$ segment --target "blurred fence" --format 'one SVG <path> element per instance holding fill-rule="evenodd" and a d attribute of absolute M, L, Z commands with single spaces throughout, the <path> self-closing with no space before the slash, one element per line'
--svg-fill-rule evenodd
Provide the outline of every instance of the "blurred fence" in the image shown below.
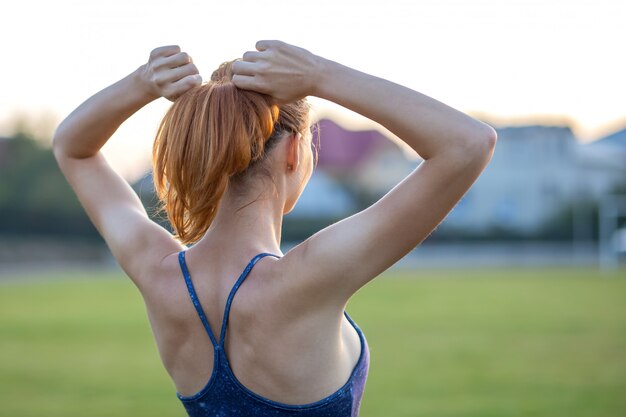
<path fill-rule="evenodd" d="M 14 273 L 20 271 L 48 270 L 55 269 L 64 270 L 70 268 L 79 267 L 110 266 L 115 264 L 108 249 L 104 244 L 94 241 L 67 237 L 62 239 L 55 237 L 14 237 L 0 236 L 0 274 Z"/>
<path fill-rule="evenodd" d="M 591 267 L 601 266 L 601 255 L 597 242 L 554 242 L 532 241 L 527 242 L 511 241 L 487 242 L 423 243 L 394 265 L 394 269 L 451 268 L 518 267 Z M 108 248 L 101 243 L 76 239 L 67 239 L 59 240 L 47 237 L 37 238 L 9 239 L 0 237 L 0 275 L 10 275 L 19 272 L 62 270 L 77 268 L 119 268 Z M 614 267 L 626 266 L 626 253 L 617 253 L 615 259 Z M 283 242 L 281 250 L 285 253 L 294 246 L 296 242 Z"/>

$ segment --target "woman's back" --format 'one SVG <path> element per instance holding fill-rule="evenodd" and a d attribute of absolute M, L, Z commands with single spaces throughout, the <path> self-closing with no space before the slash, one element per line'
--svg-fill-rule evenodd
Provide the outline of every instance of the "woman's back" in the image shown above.
<path fill-rule="evenodd" d="M 234 401 L 239 404 L 245 397 L 259 406 L 307 408 L 321 412 L 322 407 L 349 407 L 358 409 L 369 365 L 369 351 L 364 336 L 343 312 L 323 310 L 301 310 L 298 306 L 307 304 L 295 302 L 285 291 L 293 291 L 293 285 L 283 286 L 286 273 L 280 259 L 266 254 L 235 262 L 209 256 L 196 259 L 193 248 L 165 257 L 155 279 L 154 297 L 147 297 L 149 314 L 163 362 L 176 384 L 179 395 L 186 407 L 194 407 L 193 400 L 202 400 L 210 408 L 210 390 L 229 390 L 234 392 L 218 394 L 222 402 L 228 394 L 235 395 Z M 210 336 L 201 319 L 201 315 L 205 316 L 214 340 Z M 360 392 L 353 392 L 351 385 L 360 380 Z M 222 330 L 227 305 L 229 309 L 226 328 Z M 222 331 L 227 335 L 222 343 Z"/>

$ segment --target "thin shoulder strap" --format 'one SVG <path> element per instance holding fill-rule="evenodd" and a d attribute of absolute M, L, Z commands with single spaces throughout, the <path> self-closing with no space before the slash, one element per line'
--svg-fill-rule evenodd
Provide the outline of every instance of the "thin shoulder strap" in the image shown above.
<path fill-rule="evenodd" d="M 209 336 L 214 347 L 218 346 L 208 321 L 198 298 L 189 273 L 185 260 L 185 252 L 184 250 L 179 253 L 178 259 L 186 284 L 191 300 Z"/>
<path fill-rule="evenodd" d="M 252 258 L 236 282 L 228 296 L 221 328 L 220 335 L 219 344 L 223 349 L 226 331 L 229 314 L 232 301 L 235 294 L 238 289 L 250 272 L 256 263 L 262 258 L 266 256 L 273 256 L 280 259 L 280 256 L 269 253 L 261 253 Z"/>

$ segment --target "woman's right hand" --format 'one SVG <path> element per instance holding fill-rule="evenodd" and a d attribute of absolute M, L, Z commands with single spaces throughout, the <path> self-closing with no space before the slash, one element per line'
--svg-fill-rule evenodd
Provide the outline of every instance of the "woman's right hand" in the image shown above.
<path fill-rule="evenodd" d="M 233 82 L 237 87 L 270 95 L 279 103 L 286 103 L 294 101 L 315 93 L 321 58 L 304 49 L 276 40 L 263 40 L 256 43 L 256 51 L 249 51 L 244 54 L 242 59 L 233 63 Z"/>
<path fill-rule="evenodd" d="M 145 91 L 150 95 L 152 99 L 164 97 L 171 101 L 173 101 L 190 89 L 201 84 L 202 79 L 197 68 L 193 62 L 191 57 L 185 52 L 181 52 L 180 46 L 175 45 L 158 47 L 151 52 L 148 62 L 139 68 L 138 75 Z"/>

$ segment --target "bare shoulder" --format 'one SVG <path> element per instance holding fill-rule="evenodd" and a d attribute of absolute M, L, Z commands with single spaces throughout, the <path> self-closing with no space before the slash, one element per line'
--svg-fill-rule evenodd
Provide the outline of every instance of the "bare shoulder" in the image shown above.
<path fill-rule="evenodd" d="M 324 260 L 322 257 L 311 263 L 307 257 L 308 241 L 304 241 L 291 249 L 281 258 L 277 260 L 267 268 L 267 275 L 272 277 L 268 280 L 267 290 L 273 297 L 277 297 L 282 308 L 291 314 L 312 315 L 328 318 L 341 317 L 349 298 L 340 296 L 337 291 L 334 296 L 330 295 L 333 291 L 330 285 L 326 285 L 326 291 L 319 292 L 323 277 L 319 272 L 323 272 L 322 264 Z"/>
<path fill-rule="evenodd" d="M 144 277 L 144 284 L 140 289 L 143 298 L 151 318 L 168 319 L 168 321 L 177 317 L 182 318 L 188 313 L 187 309 L 182 308 L 181 304 L 184 299 L 188 298 L 186 285 L 178 259 L 178 250 L 168 254 L 157 260 L 151 265 L 146 267 L 146 272 L 149 276 Z"/>

